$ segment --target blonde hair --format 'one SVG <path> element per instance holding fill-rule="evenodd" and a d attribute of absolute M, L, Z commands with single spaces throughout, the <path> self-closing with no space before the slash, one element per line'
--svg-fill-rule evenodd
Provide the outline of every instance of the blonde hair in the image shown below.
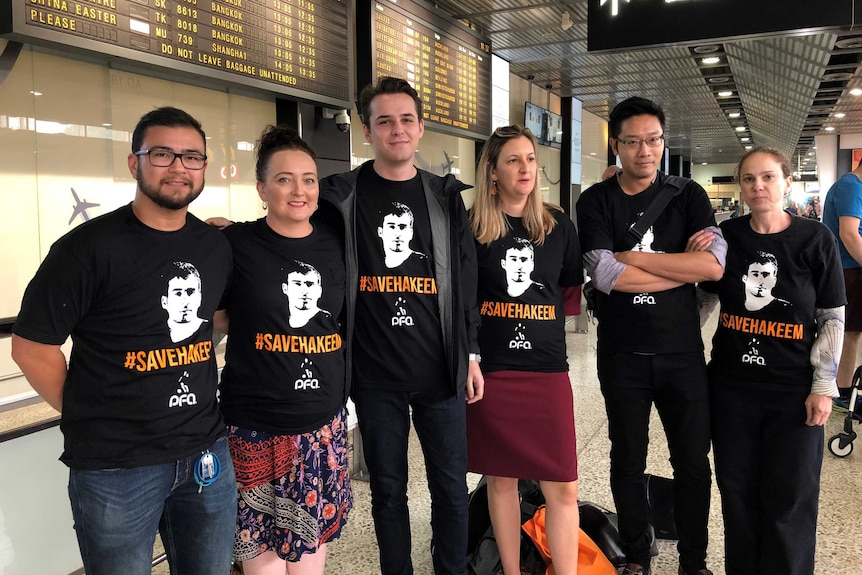
<path fill-rule="evenodd" d="M 485 143 L 480 155 L 476 176 L 476 198 L 470 213 L 470 218 L 473 235 L 480 244 L 486 245 L 505 236 L 510 231 L 498 195 L 494 193 L 494 185 L 491 174 L 497 163 L 503 146 L 510 141 L 524 136 L 529 139 L 535 152 L 538 144 L 536 138 L 528 128 L 514 125 L 497 128 Z M 557 223 L 549 208 L 562 209 L 543 202 L 539 188 L 539 176 L 537 172 L 533 189 L 529 194 L 522 218 L 524 226 L 529 234 L 532 242 L 540 246 Z"/>

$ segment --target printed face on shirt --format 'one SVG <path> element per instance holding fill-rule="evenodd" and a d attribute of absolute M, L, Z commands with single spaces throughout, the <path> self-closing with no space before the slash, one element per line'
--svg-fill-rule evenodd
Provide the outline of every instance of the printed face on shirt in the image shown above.
<path fill-rule="evenodd" d="M 130 154 L 128 158 L 128 164 L 130 171 L 137 181 L 138 196 L 143 196 L 156 205 L 163 208 L 177 210 L 185 208 L 200 195 L 204 187 L 206 162 L 203 169 L 194 170 L 186 169 L 180 158 L 176 157 L 171 165 L 166 167 L 153 166 L 148 155 L 137 156 Z M 153 126 L 145 130 L 141 150 L 162 150 L 174 153 L 184 153 L 205 155 L 206 146 L 199 132 L 191 127 Z"/>
<path fill-rule="evenodd" d="M 424 133 L 424 121 L 417 114 L 416 103 L 408 94 L 396 93 L 392 94 L 378 94 L 369 104 L 370 115 L 363 127 L 365 139 L 371 144 L 375 154 L 375 161 L 388 166 L 400 166 L 413 163 L 415 152 Z"/>
<path fill-rule="evenodd" d="M 530 276 L 534 268 L 534 257 L 533 250 L 529 248 L 518 249 L 516 248 L 511 248 L 506 251 L 505 258 L 501 261 L 501 265 L 506 272 L 507 282 L 511 284 L 518 284 L 530 281 Z"/>
<path fill-rule="evenodd" d="M 173 265 L 180 269 L 179 275 L 173 274 L 168 281 L 166 294 L 161 297 L 161 306 L 168 314 L 167 323 L 172 341 L 176 343 L 185 339 L 194 334 L 205 320 L 198 317 L 198 311 L 202 302 L 202 292 L 200 275 L 192 265 L 184 262 L 178 262 Z"/>
<path fill-rule="evenodd" d="M 289 273 L 287 277 L 287 282 L 283 284 L 283 291 L 287 297 L 290 310 L 303 311 L 318 310 L 318 302 L 322 294 L 321 280 L 319 274 L 316 270 L 312 270 L 306 273 L 296 272 Z"/>
<path fill-rule="evenodd" d="M 383 241 L 383 250 L 397 253 L 409 251 L 409 244 L 413 237 L 413 216 L 409 213 L 403 213 L 399 215 L 393 214 L 389 214 L 384 217 L 382 225 L 378 229 L 378 235 Z"/>
<path fill-rule="evenodd" d="M 179 324 L 185 324 L 194 321 L 197 317 L 197 312 L 201 304 L 202 297 L 199 280 L 192 275 L 185 278 L 175 277 L 168 282 L 167 295 L 162 297 L 162 306 L 168 313 L 169 321 Z"/>
<path fill-rule="evenodd" d="M 777 271 L 776 266 L 771 263 L 753 263 L 749 265 L 747 273 L 743 278 L 746 288 L 746 297 L 761 298 L 767 298 L 772 299 L 771 293 L 777 282 Z"/>

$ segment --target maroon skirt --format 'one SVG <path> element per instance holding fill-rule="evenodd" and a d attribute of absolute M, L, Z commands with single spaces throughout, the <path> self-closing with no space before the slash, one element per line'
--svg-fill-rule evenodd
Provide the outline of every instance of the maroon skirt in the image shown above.
<path fill-rule="evenodd" d="M 500 371 L 485 374 L 484 399 L 467 407 L 468 471 L 495 476 L 562 482 L 577 480 L 577 452 L 572 387 L 567 373 L 546 373 L 511 371 Z"/>

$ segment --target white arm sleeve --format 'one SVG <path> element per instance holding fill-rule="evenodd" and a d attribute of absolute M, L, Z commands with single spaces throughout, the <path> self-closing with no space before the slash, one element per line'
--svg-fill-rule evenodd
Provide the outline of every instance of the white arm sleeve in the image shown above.
<path fill-rule="evenodd" d="M 626 268 L 626 265 L 616 260 L 613 253 L 609 250 L 605 249 L 597 249 L 587 252 L 583 257 L 585 266 L 591 278 L 596 289 L 606 294 L 610 294 L 620 276 Z"/>
<path fill-rule="evenodd" d="M 696 286 L 696 297 L 700 320 L 700 327 L 704 326 L 709 317 L 717 306 L 719 301 L 718 294 L 710 293 L 703 290 L 700 286 Z"/>
<path fill-rule="evenodd" d="M 811 350 L 810 357 L 811 364 L 814 370 L 811 393 L 832 397 L 839 397 L 836 379 L 843 343 L 843 337 L 845 318 L 845 308 L 841 307 L 825 309 L 816 308 L 815 315 L 818 333 Z"/>

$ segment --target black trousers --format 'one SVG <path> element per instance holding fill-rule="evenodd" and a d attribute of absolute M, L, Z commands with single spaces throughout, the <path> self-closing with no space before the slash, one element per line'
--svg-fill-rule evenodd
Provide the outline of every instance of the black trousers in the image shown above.
<path fill-rule="evenodd" d="M 598 374 L 607 410 L 611 445 L 611 488 L 617 510 L 622 544 L 628 561 L 645 565 L 649 564 L 651 540 L 643 476 L 645 470 L 649 435 L 649 421 L 652 404 L 656 406 L 666 434 L 674 476 L 674 516 L 679 538 L 678 548 L 681 566 L 689 573 L 704 568 L 708 538 L 708 520 L 710 500 L 711 474 L 708 457 L 710 438 L 707 373 L 702 353 L 642 355 L 630 353 L 616 352 L 598 354 Z"/>
<path fill-rule="evenodd" d="M 810 427 L 804 424 L 806 416 L 804 404 L 808 391 L 781 392 L 745 389 L 715 380 L 710 386 L 716 476 L 721 495 L 725 532 L 726 575 L 813 575 L 824 432 L 823 426 Z"/>

